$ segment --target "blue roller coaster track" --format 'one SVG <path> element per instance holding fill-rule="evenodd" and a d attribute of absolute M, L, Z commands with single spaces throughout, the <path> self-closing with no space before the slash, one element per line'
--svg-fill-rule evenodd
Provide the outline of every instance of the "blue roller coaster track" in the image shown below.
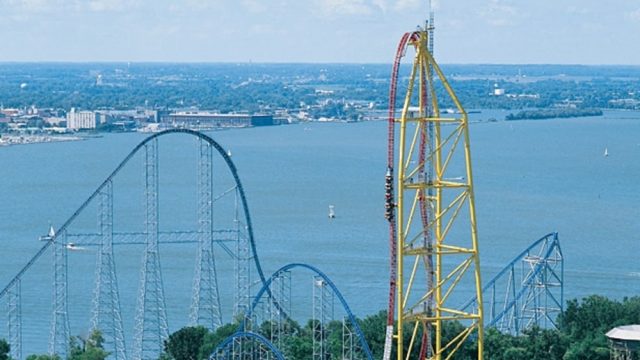
<path fill-rule="evenodd" d="M 216 347 L 210 356 L 208 360 L 227 359 L 232 355 L 234 343 L 238 341 L 249 340 L 255 341 L 267 349 L 276 360 L 284 360 L 285 358 L 283 354 L 268 340 L 263 336 L 256 333 L 245 331 L 238 331 L 227 338 Z M 269 358 L 268 354 L 265 354 L 265 349 L 259 349 L 259 359 L 264 359 Z"/>
<path fill-rule="evenodd" d="M 246 295 L 246 305 L 234 315 L 241 315 L 245 319 L 251 318 L 260 299 L 269 299 L 281 316 L 288 318 L 287 313 L 275 299 L 269 287 L 278 276 L 293 269 L 303 269 L 312 271 L 322 284 L 320 292 L 324 293 L 331 292 L 338 299 L 347 315 L 343 322 L 348 325 L 350 343 L 358 344 L 359 357 L 372 358 L 370 349 L 354 316 L 346 301 L 333 282 L 322 272 L 313 266 L 305 264 L 290 264 L 281 268 L 267 279 L 264 274 L 258 256 L 247 199 L 236 168 L 225 149 L 210 137 L 204 134 L 186 129 L 173 129 L 151 135 L 135 146 L 108 176 L 62 225 L 40 239 L 46 241 L 43 245 L 17 273 L 0 292 L 0 300 L 8 300 L 9 337 L 13 358 L 22 360 L 22 318 L 20 305 L 21 283 L 29 272 L 44 254 L 52 251 L 54 270 L 51 334 L 49 341 L 49 354 L 65 357 L 70 333 L 69 326 L 68 300 L 67 255 L 72 237 L 74 246 L 87 246 L 98 247 L 92 325 L 104 333 L 106 350 L 111 351 L 111 359 L 125 360 L 129 357 L 137 359 L 151 359 L 158 355 L 168 330 L 165 310 L 158 244 L 202 243 L 203 234 L 215 231 L 211 227 L 194 231 L 158 231 L 158 139 L 173 134 L 183 134 L 194 137 L 200 142 L 200 159 L 198 165 L 199 187 L 198 206 L 213 206 L 212 188 L 204 196 L 200 188 L 202 183 L 211 183 L 211 174 L 203 174 L 212 171 L 212 152 L 219 154 L 229 171 L 235 185 L 236 201 L 235 217 L 239 203 L 242 208 L 241 215 L 245 218 L 237 221 L 244 225 L 247 265 L 251 258 L 259 279 L 250 285 L 262 286 L 256 296 Z M 145 177 L 144 183 L 146 216 L 144 232 L 113 232 L 113 214 L 114 180 L 137 153 L 142 153 Z M 120 313 L 113 247 L 133 244 L 146 245 L 141 272 L 141 284 L 139 288 L 133 351 L 133 355 L 128 355 L 124 340 L 123 322 Z M 283 357 L 282 353 L 261 334 L 249 331 L 247 323 L 243 321 L 241 330 L 218 347 L 223 350 L 219 355 L 223 357 L 226 346 L 242 339 L 250 340 L 271 351 L 271 357 L 279 359 Z M 83 214 L 90 213 L 97 202 L 99 228 L 96 233 L 73 234 L 78 219 Z M 201 225 L 203 217 L 211 217 L 211 209 L 199 215 Z M 203 256 L 199 247 L 196 264 Z M 146 303 L 151 303 L 148 315 L 145 309 Z M 192 305 L 195 297 L 202 295 L 194 290 Z M 199 304 L 203 308 L 210 308 L 212 304 Z M 207 319 L 207 327 L 211 328 L 211 319 Z M 227 253 L 231 250 L 220 244 Z M 238 249 L 234 259 L 240 258 Z"/>
<path fill-rule="evenodd" d="M 484 311 L 486 315 L 484 327 L 494 327 L 501 331 L 517 335 L 534 325 L 544 328 L 556 327 L 556 316 L 563 311 L 564 293 L 563 287 L 564 277 L 563 256 L 559 240 L 558 233 L 550 233 L 535 241 L 511 261 L 492 279 L 483 286 Z M 462 305 L 464 309 L 478 306 L 474 297 Z"/>
<path fill-rule="evenodd" d="M 245 220 L 252 252 L 254 256 L 256 268 L 262 283 L 266 281 L 264 274 L 257 255 L 256 248 L 246 196 L 236 169 L 235 165 L 223 147 L 210 137 L 202 133 L 187 129 L 169 129 L 149 136 L 135 147 L 103 182 L 81 205 L 56 231 L 57 234 L 64 232 L 67 228 L 92 201 L 97 198 L 107 185 L 112 182 L 115 177 L 130 160 L 137 153 L 148 143 L 155 139 L 169 134 L 182 133 L 192 135 L 205 141 L 216 149 L 227 165 L 236 183 L 244 211 Z M 55 241 L 55 236 L 50 239 L 52 240 L 45 243 L 39 250 L 0 292 L 0 298 L 4 297 L 10 290 L 20 279 L 24 274 L 45 252 Z"/>
<path fill-rule="evenodd" d="M 284 266 L 274 272 L 270 278 L 268 278 L 262 287 L 257 293 L 250 309 L 246 317 L 239 330 L 241 332 L 246 331 L 249 326 L 248 322 L 251 318 L 257 307 L 265 295 L 270 296 L 269 290 L 272 284 L 280 275 L 296 268 L 305 269 L 310 271 L 322 279 L 326 285 L 330 288 L 337 297 L 347 315 L 348 321 L 353 328 L 358 338 L 361 347 L 367 359 L 372 360 L 373 358 L 371 351 L 362 331 L 355 317 L 348 304 L 341 293 L 331 279 L 324 273 L 317 268 L 311 265 L 302 263 L 292 263 Z"/>

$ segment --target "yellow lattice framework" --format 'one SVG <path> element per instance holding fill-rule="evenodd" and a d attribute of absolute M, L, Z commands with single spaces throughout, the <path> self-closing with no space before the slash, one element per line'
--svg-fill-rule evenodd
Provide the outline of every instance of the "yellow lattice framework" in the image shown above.
<path fill-rule="evenodd" d="M 477 353 L 469 344 L 471 339 L 476 339 L 478 359 L 482 359 L 483 325 L 481 282 L 471 160 L 467 114 L 428 49 L 428 31 L 421 30 L 402 36 L 392 78 L 391 99 L 395 98 L 395 85 L 398 81 L 399 61 L 409 49 L 414 49 L 415 53 L 401 110 L 395 108 L 395 99 L 390 102 L 393 128 L 390 132 L 390 148 L 398 152 L 396 169 L 389 168 L 396 180 L 395 209 L 394 215 L 387 215 L 395 229 L 394 239 L 396 262 L 395 298 L 396 322 L 393 334 L 398 360 L 414 358 L 429 359 L 450 359 L 458 352 Z M 460 310 L 461 302 L 472 296 L 477 296 L 479 306 L 467 312 Z M 441 109 L 438 95 L 446 100 L 451 109 Z"/>

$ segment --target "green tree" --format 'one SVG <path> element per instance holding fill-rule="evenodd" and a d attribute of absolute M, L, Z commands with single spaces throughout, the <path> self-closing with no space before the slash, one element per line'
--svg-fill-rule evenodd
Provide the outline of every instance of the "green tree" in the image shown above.
<path fill-rule="evenodd" d="M 204 342 L 205 335 L 209 332 L 207 329 L 201 326 L 194 327 L 185 327 L 170 335 L 168 339 L 164 341 L 164 352 L 168 355 L 170 359 L 181 360 L 198 360 L 200 350 Z"/>
<path fill-rule="evenodd" d="M 382 358 L 384 350 L 385 339 L 387 320 L 387 311 L 381 311 L 376 314 L 368 316 L 361 320 L 359 322 L 360 327 L 369 346 L 373 356 L 376 360 Z"/>
<path fill-rule="evenodd" d="M 37 355 L 33 354 L 35 355 L 30 355 L 25 359 L 28 360 L 61 360 L 61 358 L 57 355 L 51 355 L 47 354 Z"/>
<path fill-rule="evenodd" d="M 216 347 L 220 343 L 237 331 L 238 327 L 238 323 L 230 323 L 221 326 L 214 331 L 213 332 L 209 331 L 206 333 L 202 341 L 202 344 L 199 350 L 198 355 L 198 359 L 208 359 L 211 354 Z"/>
<path fill-rule="evenodd" d="M 71 337 L 70 344 L 69 353 L 67 357 L 68 360 L 104 360 L 111 354 L 103 349 L 104 338 L 99 330 L 93 330 L 89 337 L 86 340 L 79 336 Z"/>
<path fill-rule="evenodd" d="M 0 339 L 0 360 L 9 360 L 11 359 L 9 355 L 10 351 L 10 346 L 6 340 L 2 339 Z"/>

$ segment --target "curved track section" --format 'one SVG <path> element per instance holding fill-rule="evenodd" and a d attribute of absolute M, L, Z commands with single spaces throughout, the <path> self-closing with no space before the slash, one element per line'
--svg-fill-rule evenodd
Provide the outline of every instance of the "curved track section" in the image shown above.
<path fill-rule="evenodd" d="M 260 283 L 265 284 L 266 280 L 258 257 L 246 195 L 234 164 L 223 147 L 207 135 L 187 129 L 171 129 L 151 135 L 138 144 L 63 224 L 40 240 L 46 240 L 43 245 L 0 292 L 0 300 L 6 300 L 10 307 L 8 315 L 10 341 L 14 358 L 19 358 L 22 340 L 21 297 L 21 284 L 25 277 L 31 277 L 29 270 L 35 267 L 39 268 L 36 272 L 42 271 L 39 261 L 48 250 L 53 249 L 53 316 L 49 346 L 49 354 L 65 355 L 69 337 L 69 308 L 67 301 L 71 276 L 80 273 L 83 280 L 87 279 L 85 271 L 68 274 L 68 255 L 70 251 L 99 247 L 94 294 L 93 326 L 102 330 L 104 324 L 99 319 L 107 314 L 111 329 L 102 332 L 117 338 L 111 342 L 115 348 L 109 350 L 119 359 L 126 358 L 116 281 L 113 247 L 117 245 L 145 245 L 142 276 L 138 299 L 138 309 L 143 308 L 136 316 L 136 343 L 134 347 L 134 357 L 143 357 L 148 342 L 153 341 L 154 353 L 162 343 L 162 334 L 167 332 L 166 309 L 164 305 L 160 265 L 157 248 L 159 243 L 173 244 L 196 243 L 204 244 L 203 235 L 211 236 L 216 232 L 228 237 L 218 242 L 227 253 L 246 260 L 247 268 L 252 258 Z M 200 157 L 198 165 L 198 174 L 213 172 L 212 157 L 217 151 L 230 173 L 229 183 L 234 187 L 213 198 L 210 175 L 198 180 L 200 229 L 196 231 L 186 231 L 178 230 L 160 231 L 158 217 L 159 208 L 158 191 L 158 138 L 181 133 L 196 138 L 200 145 Z M 113 229 L 114 217 L 114 181 L 134 156 L 138 159 L 142 157 L 145 176 L 144 188 L 145 198 L 143 210 L 145 231 L 133 230 L 116 234 Z M 236 195 L 236 218 L 237 230 L 224 230 L 212 229 L 212 209 L 202 211 L 203 206 L 213 207 L 214 202 L 232 192 Z M 242 232 L 242 242 L 246 248 L 242 254 L 235 254 L 223 243 L 234 237 L 230 231 Z M 202 291 L 216 291 L 215 274 L 203 275 L 193 283 L 203 282 Z M 81 233 L 85 229 L 77 223 L 82 223 L 89 214 L 89 219 L 95 219 L 95 208 L 98 208 L 98 228 L 90 233 Z M 201 262 L 200 268 L 205 269 L 214 261 L 211 254 L 199 248 L 197 262 Z M 245 313 L 250 305 L 250 294 L 243 294 L 244 305 L 233 312 Z M 151 329 L 160 330 L 153 340 L 147 340 L 148 321 L 152 322 Z M 198 311 L 193 312 L 194 303 L 198 307 L 196 300 L 192 305 L 192 320 L 198 321 Z M 200 294 L 200 284 L 194 285 L 194 297 Z M 202 228 L 203 217 L 209 217 L 207 228 Z M 247 293 L 250 279 L 248 274 L 244 280 Z M 144 310 L 147 306 L 152 307 L 153 317 Z M 128 193 L 118 196 L 132 202 Z M 77 264 L 81 257 L 75 257 L 73 262 Z M 119 220 L 128 214 L 118 214 Z M 209 238 L 209 246 L 215 241 Z M 102 309 L 106 303 L 110 308 Z M 202 186 L 210 186 L 202 191 Z M 156 314 L 160 320 L 153 319 Z M 151 300 L 146 299 L 150 293 Z"/>
<path fill-rule="evenodd" d="M 410 37 L 410 33 L 405 33 L 401 39 L 397 49 L 392 70 L 391 77 L 389 96 L 388 131 L 388 144 L 387 169 L 385 179 L 385 216 L 389 223 L 389 241 L 390 263 L 389 290 L 389 294 L 387 314 L 387 325 L 385 333 L 385 342 L 384 359 L 389 359 L 391 353 L 395 312 L 397 265 L 396 221 L 395 216 L 395 197 L 393 185 L 394 184 L 395 148 L 395 125 L 396 115 L 397 85 L 400 66 L 402 59 L 406 52 L 407 43 Z"/>
<path fill-rule="evenodd" d="M 485 323 L 485 327 L 494 327 L 501 331 L 517 335 L 535 325 L 543 328 L 556 327 L 556 316 L 562 312 L 564 300 L 563 285 L 563 257 L 558 236 L 556 232 L 550 233 L 535 241 L 517 256 L 491 280 L 483 288 L 485 304 L 485 312 L 489 321 Z M 477 307 L 475 296 L 464 305 L 464 309 Z"/>
<path fill-rule="evenodd" d="M 466 292 L 466 286 L 474 286 L 474 292 L 482 304 L 480 268 L 468 122 L 467 114 L 430 51 L 433 27 L 403 34 L 396 51 L 389 91 L 387 172 L 385 182 L 386 217 L 389 223 L 390 269 L 390 280 L 384 360 L 390 359 L 394 340 L 398 360 L 412 357 L 442 359 L 451 357 L 465 346 L 471 335 L 483 339 L 482 312 L 461 311 L 455 299 L 457 293 Z M 454 335 L 445 339 L 442 330 L 446 328 L 445 322 L 459 321 L 464 326 Z M 413 51 L 411 68 L 402 68 L 401 63 L 407 51 Z M 448 115 L 440 111 L 440 106 L 452 103 L 456 109 L 455 115 Z M 478 341 L 477 358 L 482 358 L 482 341 Z M 405 325 L 413 328 L 408 336 L 404 332 Z M 411 70 L 407 77 L 399 73 Z M 398 95 L 404 97 L 402 102 L 397 100 Z"/>
<path fill-rule="evenodd" d="M 324 327 L 323 314 L 333 311 L 333 305 L 329 305 L 323 300 L 328 290 L 336 296 L 346 314 L 345 321 L 356 336 L 359 348 L 366 359 L 372 359 L 372 354 L 359 325 L 348 304 L 336 286 L 327 275 L 314 266 L 302 263 L 293 263 L 284 266 L 274 272 L 272 276 L 266 280 L 262 288 L 258 291 L 246 318 L 241 327 L 241 331 L 245 331 L 251 328 L 260 328 L 265 322 L 256 321 L 257 315 L 266 300 L 275 304 L 270 307 L 278 312 L 286 309 L 289 302 L 278 295 L 283 293 L 274 289 L 280 286 L 286 278 L 290 279 L 291 270 L 301 269 L 310 271 L 314 277 L 314 320 L 314 358 L 323 358 L 328 355 L 320 342 L 324 339 L 322 334 Z M 271 337 L 277 330 L 272 327 L 280 325 L 273 324 L 279 322 L 272 314 L 266 321 L 271 324 Z M 354 352 L 348 355 L 342 354 L 343 358 L 359 358 Z M 287 320 L 290 313 L 278 315 L 281 320 Z M 278 346 L 277 340 L 271 341 Z"/>
<path fill-rule="evenodd" d="M 245 219 L 252 252 L 255 260 L 255 264 L 262 283 L 266 281 L 264 274 L 257 255 L 251 220 L 245 193 L 238 175 L 235 165 L 224 149 L 214 140 L 210 137 L 202 133 L 187 129 L 171 129 L 151 135 L 135 147 L 106 179 L 102 183 L 63 224 L 56 231 L 57 234 L 64 232 L 67 228 L 90 203 L 97 198 L 103 190 L 116 176 L 135 154 L 139 152 L 146 144 L 155 139 L 169 134 L 180 133 L 188 134 L 199 138 L 205 141 L 215 148 L 228 166 L 237 185 L 244 210 Z M 55 241 L 57 237 L 53 236 L 51 240 L 45 243 L 42 247 L 5 287 L 0 292 L 0 299 L 4 297 L 22 276 L 42 255 Z"/>
<path fill-rule="evenodd" d="M 256 354 L 258 359 L 271 359 L 272 357 L 278 360 L 284 360 L 284 356 L 271 342 L 261 335 L 256 333 L 243 331 L 238 331 L 226 339 L 216 347 L 210 356 L 208 360 L 230 359 L 233 353 L 237 354 L 243 351 L 243 349 L 238 349 L 238 343 L 245 347 L 244 351 Z M 253 342 L 258 346 L 253 346 L 246 344 L 246 339 Z"/>

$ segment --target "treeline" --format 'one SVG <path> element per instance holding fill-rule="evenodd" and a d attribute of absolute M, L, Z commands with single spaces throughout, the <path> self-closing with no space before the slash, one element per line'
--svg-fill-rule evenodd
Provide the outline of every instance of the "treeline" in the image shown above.
<path fill-rule="evenodd" d="M 494 329 L 486 329 L 484 340 L 484 355 L 487 360 L 606 360 L 610 358 L 609 346 L 605 334 L 614 327 L 632 324 L 640 324 L 640 297 L 626 298 L 621 301 L 613 300 L 600 296 L 594 295 L 580 301 L 572 300 L 568 302 L 564 311 L 557 319 L 558 329 L 547 329 L 533 328 L 518 337 L 502 333 Z M 165 342 L 161 360 L 184 360 L 207 359 L 218 344 L 238 330 L 238 324 L 227 324 L 213 331 L 201 327 L 185 327 L 172 334 Z M 286 334 L 279 343 L 280 349 L 287 358 L 299 360 L 312 359 L 313 347 L 314 322 L 308 321 L 303 327 L 294 321 L 287 321 L 284 325 L 281 334 Z M 99 332 L 94 332 L 87 340 L 77 337 L 72 337 L 68 360 L 103 360 L 109 355 L 103 348 L 103 339 Z M 382 358 L 384 346 L 384 331 L 386 323 L 386 312 L 379 312 L 358 321 L 375 359 Z M 330 359 L 341 359 L 342 322 L 333 322 L 325 326 L 325 331 Z M 460 360 L 474 358 L 477 351 L 477 343 L 472 340 L 464 344 L 455 354 L 453 358 Z M 462 325 L 448 322 L 443 330 L 443 342 L 458 333 Z M 0 360 L 9 360 L 9 347 L 5 340 L 0 340 Z M 259 332 L 269 339 L 272 325 L 267 322 L 261 325 Z M 46 355 L 30 355 L 27 360 L 60 360 L 59 358 Z M 405 328 L 406 340 L 412 329 Z"/>
<path fill-rule="evenodd" d="M 302 109 L 323 103 L 328 99 L 335 101 L 357 101 L 374 102 L 376 109 L 385 109 L 388 105 L 391 66 L 387 64 L 127 64 L 118 63 L 54 64 L 0 64 L 0 105 L 6 108 L 22 108 L 34 105 L 40 108 L 128 109 L 143 107 L 159 109 L 196 107 L 224 112 L 237 111 L 268 111 L 274 109 Z M 640 68 L 560 66 L 451 65 L 442 67 L 464 108 L 506 109 L 550 108 L 565 101 L 579 102 L 582 107 L 640 109 L 640 81 L 636 75 Z M 440 82 L 436 81 L 436 91 L 443 107 L 454 107 Z M 399 89 L 406 89 L 410 67 L 401 66 Z M 505 90 L 506 96 L 493 96 L 496 85 Z M 519 76 L 519 70 L 531 77 Z"/>
<path fill-rule="evenodd" d="M 551 109 L 545 109 L 527 110 L 516 113 L 512 113 L 506 116 L 504 120 L 521 120 L 528 119 L 533 120 L 542 119 L 563 118 L 597 116 L 602 116 L 603 114 L 602 110 L 598 109 L 568 108 L 555 108 Z"/>

